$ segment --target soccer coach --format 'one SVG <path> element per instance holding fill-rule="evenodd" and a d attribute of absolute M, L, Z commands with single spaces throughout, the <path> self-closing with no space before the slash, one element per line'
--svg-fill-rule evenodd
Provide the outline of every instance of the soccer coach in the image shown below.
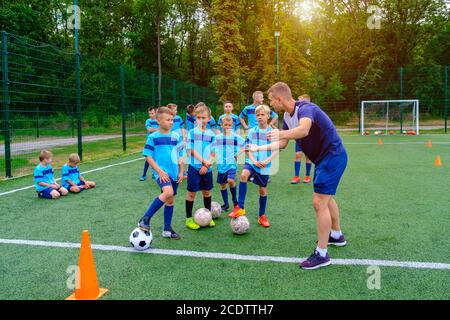
<path fill-rule="evenodd" d="M 312 255 L 299 266 L 304 269 L 315 269 L 330 265 L 331 261 L 327 251 L 327 245 L 346 246 L 346 240 L 341 231 L 339 209 L 334 197 L 339 183 L 347 165 L 347 153 L 332 121 L 317 105 L 307 101 L 295 101 L 292 96 L 291 90 L 287 84 L 280 82 L 272 86 L 268 91 L 270 103 L 276 112 L 284 112 L 283 131 L 273 130 L 268 137 L 273 143 L 261 147 L 251 146 L 249 151 L 277 150 L 286 148 L 290 140 L 296 140 L 300 145 L 305 155 L 315 164 L 313 205 L 316 213 L 318 240 L 317 246 Z"/>

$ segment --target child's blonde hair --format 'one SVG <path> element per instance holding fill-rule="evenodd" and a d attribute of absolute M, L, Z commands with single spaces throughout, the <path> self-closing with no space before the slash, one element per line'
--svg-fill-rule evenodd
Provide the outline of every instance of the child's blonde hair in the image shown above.
<path fill-rule="evenodd" d="M 205 104 L 199 105 L 201 104 L 197 104 L 195 112 L 196 115 L 198 115 L 205 112 L 207 113 L 210 118 L 211 116 L 211 109 L 207 106 Z"/>
<path fill-rule="evenodd" d="M 167 106 L 167 108 L 171 109 L 172 108 L 177 108 L 177 105 L 173 103 L 169 103 Z"/>
<path fill-rule="evenodd" d="M 74 153 L 70 155 L 68 161 L 69 159 L 69 162 L 77 164 L 80 162 L 80 158 L 78 154 L 76 153 Z"/>
<path fill-rule="evenodd" d="M 158 109 L 157 118 L 160 119 L 160 117 L 164 114 L 174 116 L 174 114 L 172 110 L 171 110 L 167 107 L 161 107 Z"/>
<path fill-rule="evenodd" d="M 261 111 L 263 111 L 268 115 L 270 115 L 271 111 L 269 107 L 269 106 L 263 104 L 263 105 L 258 106 L 255 110 L 255 114 Z"/>
<path fill-rule="evenodd" d="M 41 150 L 39 154 L 39 161 L 42 161 L 50 158 L 54 156 L 53 155 L 52 152 L 51 152 L 47 150 Z"/>
<path fill-rule="evenodd" d="M 233 123 L 233 120 L 231 116 L 230 115 L 226 115 L 222 118 L 221 122 L 222 120 L 222 124 L 225 122 L 229 122 Z"/>

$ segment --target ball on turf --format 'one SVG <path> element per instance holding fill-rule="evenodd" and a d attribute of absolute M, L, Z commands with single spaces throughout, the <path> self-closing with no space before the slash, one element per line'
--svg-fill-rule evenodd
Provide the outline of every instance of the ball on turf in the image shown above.
<path fill-rule="evenodd" d="M 212 218 L 215 219 L 219 218 L 220 217 L 222 213 L 222 209 L 220 204 L 217 202 L 212 202 L 211 205 L 211 210 Z"/>
<path fill-rule="evenodd" d="M 199 225 L 202 227 L 208 227 L 212 219 L 212 215 L 210 211 L 208 209 L 204 208 L 199 208 L 194 214 L 194 221 Z"/>
<path fill-rule="evenodd" d="M 250 227 L 250 223 L 247 217 L 245 216 L 241 216 L 231 220 L 230 224 L 232 232 L 235 234 L 240 235 L 244 234 L 248 231 Z"/>
<path fill-rule="evenodd" d="M 146 232 L 140 229 L 141 228 L 135 228 L 131 233 L 129 239 L 131 246 L 135 249 L 141 251 L 145 250 L 149 248 L 152 242 L 153 238 L 152 234 L 150 231 Z"/>

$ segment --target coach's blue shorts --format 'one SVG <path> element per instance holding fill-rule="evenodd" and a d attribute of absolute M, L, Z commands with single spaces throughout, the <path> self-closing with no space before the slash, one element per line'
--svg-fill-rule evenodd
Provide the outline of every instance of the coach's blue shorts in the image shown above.
<path fill-rule="evenodd" d="M 267 185 L 269 181 L 269 175 L 263 175 L 257 172 L 250 164 L 246 163 L 245 164 L 243 170 L 247 170 L 250 172 L 250 176 L 249 179 L 253 178 L 253 183 L 261 187 L 267 187 Z"/>
<path fill-rule="evenodd" d="M 45 189 L 37 192 L 39 198 L 47 199 L 51 199 L 53 198 L 51 194 L 53 190 L 56 190 L 52 188 L 47 188 Z"/>
<path fill-rule="evenodd" d="M 230 169 L 224 173 L 220 173 L 220 171 L 217 176 L 217 183 L 222 185 L 228 183 L 228 179 L 235 180 L 236 176 L 236 169 Z"/>
<path fill-rule="evenodd" d="M 302 152 L 302 150 L 300 144 L 297 142 L 295 142 L 295 151 L 296 153 L 301 152 Z"/>
<path fill-rule="evenodd" d="M 197 171 L 194 167 L 190 166 L 189 166 L 188 170 L 187 189 L 189 192 L 208 191 L 213 189 L 213 176 L 212 171 L 208 172 L 204 175 L 200 175 L 199 171 Z"/>
<path fill-rule="evenodd" d="M 320 163 L 316 164 L 315 168 L 314 179 L 314 192 L 317 193 L 327 195 L 335 195 L 338 186 L 342 176 L 345 170 L 347 165 L 348 157 L 345 149 L 343 152 L 337 155 L 331 154 L 327 155 Z"/>
<path fill-rule="evenodd" d="M 170 186 L 172 186 L 174 194 L 174 196 L 177 195 L 178 185 L 177 181 L 172 180 L 172 178 L 170 182 L 163 182 L 158 178 L 156 181 L 160 187 L 162 192 L 163 187 Z"/>

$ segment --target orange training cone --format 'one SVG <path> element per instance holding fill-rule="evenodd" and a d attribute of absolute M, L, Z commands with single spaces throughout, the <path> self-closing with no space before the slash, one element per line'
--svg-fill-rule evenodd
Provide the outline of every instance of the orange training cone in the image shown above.
<path fill-rule="evenodd" d="M 383 144 L 381 138 L 378 139 L 378 144 L 381 145 Z"/>
<path fill-rule="evenodd" d="M 428 140 L 427 145 L 428 148 L 432 148 L 432 144 L 431 140 Z"/>
<path fill-rule="evenodd" d="M 435 160 L 435 166 L 439 167 L 443 166 L 442 165 L 441 157 L 438 155 Z"/>
<path fill-rule="evenodd" d="M 78 265 L 79 269 L 79 274 L 77 278 L 75 292 L 65 300 L 96 300 L 105 294 L 108 290 L 99 288 L 95 265 L 90 242 L 89 234 L 87 230 L 83 230 L 82 235 L 80 253 Z"/>

